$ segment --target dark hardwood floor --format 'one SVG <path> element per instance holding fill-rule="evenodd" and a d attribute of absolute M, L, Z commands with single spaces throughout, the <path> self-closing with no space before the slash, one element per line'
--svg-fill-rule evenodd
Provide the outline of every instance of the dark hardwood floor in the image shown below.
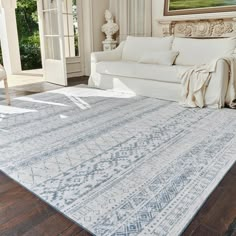
<path fill-rule="evenodd" d="M 90 234 L 45 203 L 36 196 L 5 175 L 4 173 L 0 172 L 0 236 L 60 236 L 90 236 Z M 203 206 L 183 234 L 183 236 L 236 236 L 236 163 L 228 173 Z M 36 84 L 20 86 L 10 88 L 11 94 L 12 97 L 23 96 L 59 88 L 60 86 L 44 83 L 38 83 Z M 87 77 L 76 79 L 74 79 L 69 82 L 70 87 L 81 83 L 87 83 Z"/>
<path fill-rule="evenodd" d="M 74 235 L 79 236 L 90 236 L 90 234 L 46 204 L 37 197 L 22 187 L 14 181 L 9 178 L 0 171 L 0 236 L 52 236 L 57 235 L 70 236 Z"/>
<path fill-rule="evenodd" d="M 236 236 L 236 226 L 234 230 L 230 229 L 232 224 L 236 218 L 236 163 L 234 165 L 205 203 L 193 220 L 184 233 L 183 236 L 218 236 L 222 235 L 229 236 Z"/>

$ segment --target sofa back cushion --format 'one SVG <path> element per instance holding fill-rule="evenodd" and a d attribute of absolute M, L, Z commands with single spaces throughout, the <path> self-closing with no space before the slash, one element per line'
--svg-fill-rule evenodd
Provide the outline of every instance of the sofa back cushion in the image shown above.
<path fill-rule="evenodd" d="M 152 52 L 163 51 L 167 51 L 171 49 L 173 41 L 173 36 L 161 38 L 155 37 L 138 37 L 128 36 L 124 46 L 122 56 L 122 60 L 131 61 L 139 61 L 142 56 L 147 53 Z"/>
<path fill-rule="evenodd" d="M 176 65 L 194 65 L 205 64 L 209 63 L 213 60 L 227 55 L 233 54 L 236 47 L 236 38 L 211 39 L 199 39 L 181 38 L 175 37 L 175 38 L 173 42 L 172 50 L 180 52 L 175 62 Z"/>

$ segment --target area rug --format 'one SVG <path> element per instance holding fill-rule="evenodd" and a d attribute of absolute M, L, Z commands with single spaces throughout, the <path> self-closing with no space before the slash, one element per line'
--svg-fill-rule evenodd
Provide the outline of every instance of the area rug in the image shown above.
<path fill-rule="evenodd" d="M 0 166 L 2 171 L 71 219 L 95 235 L 99 236 L 170 235 L 179 235 L 187 226 L 200 208 L 236 160 L 236 111 L 228 109 L 217 110 L 205 109 L 190 109 L 181 107 L 177 103 L 109 91 L 103 91 L 94 89 L 73 87 L 21 98 L 15 99 L 12 107 L 0 106 Z"/>

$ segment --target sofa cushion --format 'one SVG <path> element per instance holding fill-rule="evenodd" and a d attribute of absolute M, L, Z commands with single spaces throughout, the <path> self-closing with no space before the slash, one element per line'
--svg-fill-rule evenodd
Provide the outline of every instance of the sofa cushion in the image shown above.
<path fill-rule="evenodd" d="M 169 65 L 169 66 L 173 65 L 174 62 L 179 53 L 180 52 L 172 51 L 163 51 L 159 52 L 153 52 L 145 53 L 138 62 L 141 63 L 148 64 L 152 64 Z"/>
<path fill-rule="evenodd" d="M 173 83 L 180 83 L 179 73 L 189 68 L 189 66 L 169 66 L 153 64 L 141 64 L 136 62 L 118 61 L 103 61 L 105 62 L 101 62 L 97 63 L 97 73 L 105 74 L 109 75 L 126 77 L 133 78 L 137 78 L 151 80 L 161 81 Z"/>
<path fill-rule="evenodd" d="M 138 37 L 128 36 L 124 46 L 122 56 L 122 60 L 131 61 L 136 61 L 136 62 L 145 54 L 150 52 L 163 51 L 167 51 L 171 49 L 173 40 L 173 36 L 163 38 L 153 37 Z"/>
<path fill-rule="evenodd" d="M 176 60 L 175 64 L 178 65 L 196 65 L 209 63 L 213 60 L 221 57 L 227 55 L 233 54 L 236 47 L 236 38 L 213 39 L 200 39 L 180 38 L 176 37 L 173 42 L 172 50 L 177 51 L 179 51 L 179 54 Z"/>

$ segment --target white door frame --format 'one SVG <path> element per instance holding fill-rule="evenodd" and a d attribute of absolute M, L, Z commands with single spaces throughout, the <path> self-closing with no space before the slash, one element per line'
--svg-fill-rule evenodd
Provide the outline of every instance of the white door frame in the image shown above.
<path fill-rule="evenodd" d="M 17 26 L 15 10 L 17 6 L 16 1 L 17 0 L 0 0 L 0 34 L 1 46 L 4 64 L 4 66 L 8 75 L 17 74 L 22 71 L 21 64 L 20 54 L 19 43 Z"/>

